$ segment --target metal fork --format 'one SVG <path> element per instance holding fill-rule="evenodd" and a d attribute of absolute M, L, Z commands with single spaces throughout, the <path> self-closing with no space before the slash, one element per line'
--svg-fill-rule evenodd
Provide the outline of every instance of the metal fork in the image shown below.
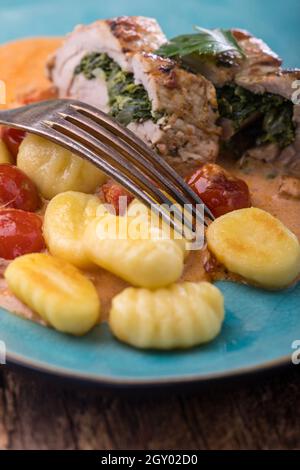
<path fill-rule="evenodd" d="M 198 196 L 163 158 L 157 154 L 132 132 L 118 123 L 103 112 L 87 104 L 74 100 L 60 99 L 41 102 L 10 110 L 0 111 L 0 124 L 7 125 L 42 136 L 64 147 L 90 162 L 118 182 L 170 224 L 173 229 L 184 235 L 185 227 L 192 232 L 195 228 L 195 223 L 199 220 L 207 226 L 207 218 L 214 221 L 214 216 Z M 182 217 L 182 210 L 174 206 L 174 200 L 188 211 L 191 217 Z M 203 204 L 206 217 L 202 217 L 201 213 L 196 209 L 196 204 Z"/>

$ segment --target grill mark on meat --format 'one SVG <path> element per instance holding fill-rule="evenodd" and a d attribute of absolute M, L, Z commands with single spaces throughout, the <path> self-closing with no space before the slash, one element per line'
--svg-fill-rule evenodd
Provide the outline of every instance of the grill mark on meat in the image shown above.
<path fill-rule="evenodd" d="M 180 89 L 180 85 L 179 83 L 177 74 L 178 66 L 176 62 L 172 60 L 167 58 L 163 58 L 152 53 L 143 53 L 143 57 L 150 59 L 152 63 L 151 71 L 151 75 L 156 77 L 160 79 L 160 83 L 165 87 L 171 89 L 176 89 L 176 88 Z"/>
<path fill-rule="evenodd" d="M 125 41 L 133 41 L 141 39 L 142 35 L 141 36 L 142 28 L 139 28 L 137 24 L 132 18 L 123 16 L 125 17 L 119 17 L 111 20 L 107 20 L 107 24 L 108 23 L 112 32 L 116 38 L 121 39 Z"/>
<path fill-rule="evenodd" d="M 167 75 L 165 79 L 163 81 L 163 85 L 168 88 L 171 89 L 180 88 L 177 79 L 177 75 L 175 70 L 171 70 L 168 72 L 163 72 L 168 74 Z"/>
<path fill-rule="evenodd" d="M 239 29 L 230 29 L 233 35 L 246 54 L 246 56 L 255 56 L 255 63 L 263 65 L 272 65 L 280 67 L 282 63 L 282 59 L 273 51 L 269 47 L 265 42 L 260 39 L 253 36 L 252 34 L 245 30 Z"/>
<path fill-rule="evenodd" d="M 173 64 L 169 64 L 167 65 L 160 65 L 158 68 L 159 71 L 166 75 L 166 79 L 163 82 L 164 86 L 171 89 L 178 88 L 179 88 L 176 71 Z"/>

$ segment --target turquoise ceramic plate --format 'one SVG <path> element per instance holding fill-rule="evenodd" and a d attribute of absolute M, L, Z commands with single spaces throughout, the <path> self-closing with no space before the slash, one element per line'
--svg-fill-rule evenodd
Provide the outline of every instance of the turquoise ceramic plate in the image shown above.
<path fill-rule="evenodd" d="M 104 324 L 83 338 L 73 338 L 36 325 L 0 310 L 0 339 L 6 343 L 8 361 L 41 371 L 63 376 L 101 384 L 128 386 L 179 383 L 201 381 L 240 374 L 290 362 L 293 341 L 300 338 L 300 284 L 288 290 L 274 293 L 245 286 L 222 282 L 218 284 L 225 296 L 226 310 L 226 320 L 221 334 L 213 343 L 184 352 L 164 353 L 137 351 L 115 341 Z M 265 38 L 267 42 L 284 57 L 287 66 L 296 66 L 298 55 L 297 46 L 300 42 L 300 30 L 297 25 L 300 9 L 298 0 L 261 1 L 257 0 L 187 0 L 178 2 L 174 0 L 145 0 L 98 2 L 91 0 L 57 0 L 46 3 L 38 1 L 3 0 L 0 7 L 1 23 L 0 38 L 2 42 L 23 36 L 61 34 L 71 30 L 75 23 L 89 22 L 96 18 L 125 14 L 141 14 L 156 17 L 169 36 L 188 31 L 193 23 L 209 26 L 237 26 L 250 29 L 254 33 Z"/>

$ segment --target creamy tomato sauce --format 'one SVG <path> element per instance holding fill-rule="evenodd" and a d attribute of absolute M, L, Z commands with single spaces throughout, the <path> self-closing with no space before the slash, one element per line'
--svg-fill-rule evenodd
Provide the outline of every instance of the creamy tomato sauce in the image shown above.
<path fill-rule="evenodd" d="M 290 197 L 284 197 L 278 193 L 282 180 L 282 176 L 279 169 L 277 174 L 275 168 L 263 163 L 259 162 L 253 163 L 249 168 L 241 169 L 231 160 L 221 159 L 218 163 L 227 169 L 236 176 L 243 179 L 248 185 L 250 189 L 252 204 L 269 212 L 280 219 L 287 227 L 297 235 L 300 240 L 300 200 Z"/>
<path fill-rule="evenodd" d="M 0 79 L 8 80 L 8 107 L 16 103 L 23 103 L 30 99 L 30 95 L 34 97 L 43 96 L 54 97 L 50 82 L 45 78 L 44 69 L 45 62 L 51 52 L 57 48 L 61 40 L 57 38 L 38 38 L 19 41 L 0 47 Z M 300 205 L 299 200 L 279 196 L 279 188 L 281 180 L 281 176 L 277 170 L 266 165 L 258 162 L 247 168 L 239 168 L 235 161 L 223 158 L 216 162 L 238 177 L 242 178 L 249 186 L 253 205 L 269 212 L 280 219 L 285 225 L 297 235 L 300 241 Z M 191 251 L 186 261 L 184 271 L 181 280 L 192 281 L 223 279 L 229 279 L 246 282 L 237 276 L 230 274 L 215 262 L 205 247 L 201 250 Z M 85 274 L 93 281 L 98 291 L 102 306 L 102 319 L 106 319 L 110 308 L 112 298 L 129 285 L 125 281 L 102 269 L 98 268 Z M 2 275 L 8 262 L 2 261 L 0 265 L 0 305 L 8 310 L 33 321 L 44 323 L 41 319 L 11 294 Z M 180 164 L 177 169 L 183 176 L 189 174 L 195 167 Z"/>

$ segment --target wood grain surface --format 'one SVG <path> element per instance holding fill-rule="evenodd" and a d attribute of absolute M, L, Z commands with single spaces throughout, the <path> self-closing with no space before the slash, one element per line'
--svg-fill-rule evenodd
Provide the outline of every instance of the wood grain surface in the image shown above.
<path fill-rule="evenodd" d="M 260 375 L 247 380 L 233 382 L 226 384 L 219 382 L 209 386 L 178 392 L 170 390 L 162 394 L 156 391 L 120 392 L 88 388 L 72 384 L 65 384 L 26 373 L 20 370 L 10 370 L 8 366 L 0 366 L 0 449 L 162 449 L 300 449 L 300 364 L 283 371 L 275 370 L 267 376 Z"/>

